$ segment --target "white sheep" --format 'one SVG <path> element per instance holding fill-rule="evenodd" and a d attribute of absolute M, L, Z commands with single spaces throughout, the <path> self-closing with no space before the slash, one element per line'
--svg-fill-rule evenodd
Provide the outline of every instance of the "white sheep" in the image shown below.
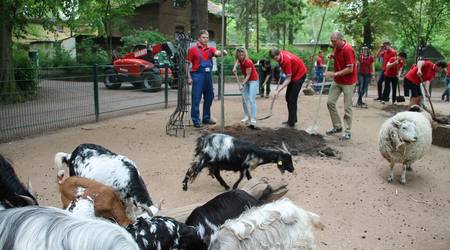
<path fill-rule="evenodd" d="M 319 215 L 306 211 L 300 208 L 287 199 L 282 199 L 262 206 L 249 209 L 236 219 L 228 220 L 211 236 L 211 241 L 208 249 L 213 250 L 238 249 L 244 250 L 263 249 L 291 250 L 292 249 L 314 249 L 315 245 L 314 241 L 313 228 L 322 228 L 323 226 L 319 221 Z"/>
<path fill-rule="evenodd" d="M 417 112 L 405 111 L 398 113 L 384 122 L 380 129 L 378 142 L 379 150 L 382 155 L 390 164 L 390 173 L 388 178 L 388 182 L 392 182 L 394 179 L 394 170 L 393 170 L 395 163 L 401 163 L 403 166 L 400 183 L 405 184 L 406 182 L 406 170 L 411 169 L 411 164 L 422 158 L 431 147 L 432 137 L 431 118 L 427 112 Z M 417 108 L 413 108 L 410 110 L 417 110 Z"/>

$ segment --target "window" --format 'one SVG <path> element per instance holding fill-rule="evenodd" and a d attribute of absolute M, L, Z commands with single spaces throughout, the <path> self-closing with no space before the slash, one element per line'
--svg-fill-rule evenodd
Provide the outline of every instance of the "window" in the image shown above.
<path fill-rule="evenodd" d="M 184 8 L 186 6 L 187 0 L 172 0 L 173 2 L 173 7 L 176 8 Z"/>
<path fill-rule="evenodd" d="M 214 31 L 210 30 L 208 30 L 209 36 L 209 40 L 215 40 L 215 35 Z"/>

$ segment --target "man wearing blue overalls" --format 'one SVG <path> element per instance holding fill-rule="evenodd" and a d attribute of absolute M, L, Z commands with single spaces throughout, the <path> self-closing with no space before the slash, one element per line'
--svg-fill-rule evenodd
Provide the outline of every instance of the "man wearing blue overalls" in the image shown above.
<path fill-rule="evenodd" d="M 211 106 L 214 96 L 213 85 L 212 80 L 213 56 L 222 56 L 222 52 L 212 47 L 208 47 L 209 35 L 208 30 L 200 30 L 197 44 L 188 50 L 187 63 L 187 71 L 188 84 L 192 86 L 192 92 L 191 115 L 194 127 L 199 128 L 204 124 L 216 124 L 211 118 Z M 201 121 L 199 108 L 202 95 L 204 100 L 203 109 L 203 117 Z M 226 55 L 225 50 L 224 53 Z"/>

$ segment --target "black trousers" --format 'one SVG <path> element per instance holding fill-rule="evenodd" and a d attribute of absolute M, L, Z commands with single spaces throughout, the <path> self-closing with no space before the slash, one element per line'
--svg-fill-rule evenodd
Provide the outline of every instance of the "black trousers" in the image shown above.
<path fill-rule="evenodd" d="M 385 76 L 385 87 L 383 93 L 383 99 L 381 100 L 388 101 L 389 101 L 389 96 L 392 86 L 392 103 L 395 103 L 396 101 L 396 93 L 397 89 L 398 79 L 397 77 L 389 77 Z"/>
<path fill-rule="evenodd" d="M 297 104 L 298 98 L 302 85 L 306 79 L 306 75 L 301 78 L 301 79 L 293 81 L 290 82 L 287 88 L 285 99 L 286 97 L 286 99 L 288 111 L 288 125 L 293 126 L 294 126 L 297 121 Z"/>
<path fill-rule="evenodd" d="M 383 83 L 385 80 L 384 71 L 381 71 L 381 73 L 378 80 L 377 84 L 378 98 L 379 99 L 381 100 L 383 97 Z"/>

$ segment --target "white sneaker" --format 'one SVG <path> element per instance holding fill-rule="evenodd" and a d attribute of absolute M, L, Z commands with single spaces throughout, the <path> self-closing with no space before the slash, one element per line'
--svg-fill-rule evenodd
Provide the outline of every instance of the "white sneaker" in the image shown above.
<path fill-rule="evenodd" d="M 256 119 L 251 119 L 250 124 L 252 125 L 256 125 Z"/>
<path fill-rule="evenodd" d="M 243 123 L 247 123 L 249 121 L 249 117 L 245 117 L 240 121 Z"/>

